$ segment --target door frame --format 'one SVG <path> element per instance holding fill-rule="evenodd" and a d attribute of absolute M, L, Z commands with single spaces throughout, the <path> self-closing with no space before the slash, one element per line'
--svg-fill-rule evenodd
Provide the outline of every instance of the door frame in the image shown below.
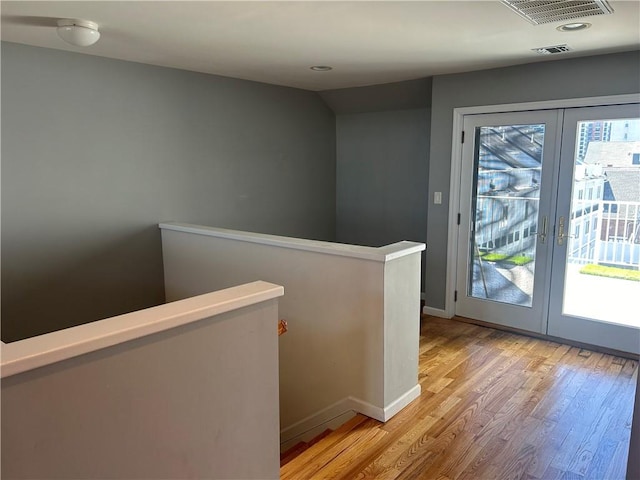
<path fill-rule="evenodd" d="M 497 113 L 505 113 L 532 110 L 542 110 L 614 105 L 620 105 L 640 102 L 640 93 L 579 98 L 571 99 L 542 101 L 453 108 L 453 124 L 451 165 L 450 178 L 448 224 L 447 261 L 444 316 L 451 319 L 455 313 L 455 294 L 457 278 L 458 226 L 457 222 L 460 209 L 460 190 L 462 166 L 462 137 L 464 116 L 472 114 Z"/>

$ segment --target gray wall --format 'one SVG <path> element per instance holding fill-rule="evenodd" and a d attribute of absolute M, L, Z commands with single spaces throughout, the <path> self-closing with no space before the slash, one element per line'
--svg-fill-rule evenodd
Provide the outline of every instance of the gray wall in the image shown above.
<path fill-rule="evenodd" d="M 425 291 L 427 305 L 434 308 L 443 309 L 445 304 L 445 277 L 447 269 L 456 267 L 447 263 L 447 234 L 452 136 L 453 108 L 460 107 L 538 101 L 633 93 L 640 92 L 640 54 L 636 51 L 624 53 L 548 62 L 460 74 L 434 77 L 433 82 L 428 191 L 443 191 L 443 201 L 442 205 L 433 205 L 433 197 L 429 197 L 428 213 Z"/>
<path fill-rule="evenodd" d="M 325 240 L 335 238 L 335 116 L 316 93 L 270 85 L 2 42 L 2 339 L 9 341 L 158 304 L 164 301 L 161 246 L 157 222 L 170 220 Z"/>
<path fill-rule="evenodd" d="M 336 238 L 340 242 L 372 246 L 380 246 L 403 240 L 426 242 L 427 208 L 427 175 L 429 144 L 429 128 L 431 92 L 431 78 L 380 85 L 321 92 L 322 99 L 336 112 L 337 185 Z"/>
<path fill-rule="evenodd" d="M 320 92 L 322 98 L 336 114 L 341 114 L 403 110 L 430 107 L 431 101 L 432 77 L 428 78 L 361 87 L 327 90 Z"/>
<path fill-rule="evenodd" d="M 427 169 L 429 120 L 429 108 L 417 109 L 338 115 L 336 120 L 337 164 L 337 220 L 336 233 L 338 241 L 371 246 L 380 246 L 402 240 L 426 242 Z"/>

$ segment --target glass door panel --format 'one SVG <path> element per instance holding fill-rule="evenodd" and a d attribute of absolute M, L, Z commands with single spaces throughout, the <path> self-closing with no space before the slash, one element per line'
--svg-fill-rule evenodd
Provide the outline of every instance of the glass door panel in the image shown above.
<path fill-rule="evenodd" d="M 637 306 L 640 295 L 640 113 L 638 105 L 570 109 L 566 111 L 563 132 L 563 146 L 559 181 L 551 296 L 549 315 L 549 334 L 628 352 L 640 353 L 640 311 Z"/>
<path fill-rule="evenodd" d="M 525 124 L 476 127 L 474 166 L 474 184 L 472 218 L 472 239 L 467 292 L 469 296 L 528 307 L 532 304 L 538 224 L 538 212 L 545 129 L 545 124 Z"/>

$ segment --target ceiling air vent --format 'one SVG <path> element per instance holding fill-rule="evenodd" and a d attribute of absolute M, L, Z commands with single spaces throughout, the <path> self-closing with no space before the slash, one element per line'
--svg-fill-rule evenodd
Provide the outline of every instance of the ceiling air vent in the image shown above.
<path fill-rule="evenodd" d="M 532 49 L 534 51 L 540 54 L 548 55 L 549 54 L 556 54 L 561 53 L 568 52 L 572 50 L 568 45 L 565 44 L 561 45 L 543 47 Z"/>
<path fill-rule="evenodd" d="M 563 21 L 592 16 L 601 15 L 607 15 L 613 13 L 613 10 L 606 0 L 559 0 L 555 1 L 549 0 L 502 0 L 503 5 L 504 4 L 534 25 Z"/>

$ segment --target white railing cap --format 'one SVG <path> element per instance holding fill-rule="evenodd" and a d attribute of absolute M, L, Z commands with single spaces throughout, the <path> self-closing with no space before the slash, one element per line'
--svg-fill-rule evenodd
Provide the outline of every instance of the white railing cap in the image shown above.
<path fill-rule="evenodd" d="M 160 229 L 235 240 L 252 243 L 313 252 L 331 255 L 342 256 L 382 262 L 388 261 L 425 250 L 426 245 L 422 243 L 404 241 L 381 247 L 371 247 L 289 237 L 211 227 L 175 222 L 164 222 L 158 225 Z"/>
<path fill-rule="evenodd" d="M 84 354 L 218 315 L 279 297 L 284 294 L 284 287 L 263 281 L 257 281 L 125 314 L 6 344 L 1 344 L 1 365 L 0 376 L 3 378 Z"/>

